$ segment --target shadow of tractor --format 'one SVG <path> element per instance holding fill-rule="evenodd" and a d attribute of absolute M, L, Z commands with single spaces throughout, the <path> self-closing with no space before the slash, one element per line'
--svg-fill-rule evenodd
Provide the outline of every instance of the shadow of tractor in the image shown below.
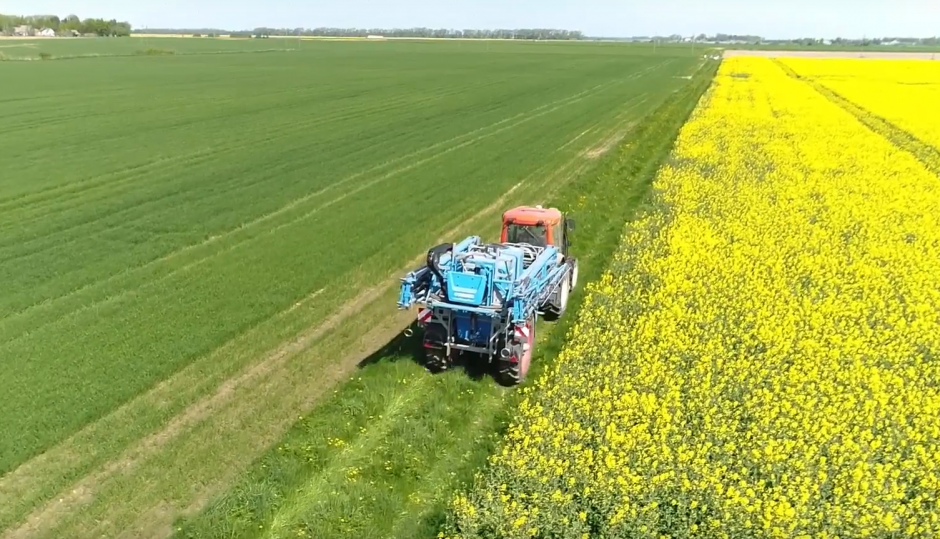
<path fill-rule="evenodd" d="M 437 366 L 428 364 L 423 344 L 423 330 L 417 323 L 413 322 L 389 342 L 357 364 L 360 369 L 385 361 L 393 361 L 410 360 L 423 367 L 433 374 L 460 369 L 473 380 L 480 380 L 488 376 L 497 380 L 495 368 L 482 357 L 471 353 L 459 353 L 447 369 L 442 369 Z"/>

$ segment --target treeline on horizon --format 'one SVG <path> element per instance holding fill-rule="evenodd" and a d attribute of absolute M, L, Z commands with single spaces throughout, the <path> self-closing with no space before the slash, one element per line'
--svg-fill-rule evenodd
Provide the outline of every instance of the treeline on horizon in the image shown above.
<path fill-rule="evenodd" d="M 112 19 L 108 20 L 97 18 L 80 19 L 77 15 L 71 15 L 61 18 L 55 15 L 43 15 L 21 16 L 0 14 L 0 33 L 13 36 L 15 28 L 23 26 L 30 26 L 35 32 L 48 28 L 55 31 L 57 35 L 68 34 L 74 31 L 82 35 L 89 34 L 100 36 L 129 36 L 132 30 L 130 23 Z"/>
<path fill-rule="evenodd" d="M 700 34 L 696 36 L 684 36 L 677 34 L 666 36 L 635 36 L 624 38 L 605 38 L 624 41 L 639 42 L 673 43 L 692 42 L 708 44 L 747 44 L 752 45 L 819 46 L 824 45 L 857 47 L 862 46 L 935 46 L 940 45 L 940 38 L 936 37 L 921 38 L 909 37 L 889 37 L 854 39 L 844 38 L 825 39 L 809 37 L 785 39 L 769 39 L 756 35 L 725 34 L 719 33 L 711 36 Z"/>
<path fill-rule="evenodd" d="M 422 28 L 392 29 L 340 28 L 321 27 L 317 28 L 272 28 L 260 27 L 252 30 L 236 31 L 208 28 L 184 29 L 142 29 L 137 31 L 142 33 L 157 34 L 229 35 L 279 36 L 336 37 L 366 37 L 372 35 L 379 35 L 385 37 L 491 39 L 554 40 L 575 40 L 584 39 L 584 34 L 580 31 L 557 29 L 467 29 L 463 30 Z"/>
<path fill-rule="evenodd" d="M 722 34 L 720 33 L 713 36 L 700 35 L 696 37 L 696 41 L 721 43 L 734 42 L 742 42 L 750 44 L 779 44 L 812 46 L 823 45 L 846 46 L 862 46 L 899 45 L 922 46 L 940 45 L 940 38 L 936 37 L 919 38 L 913 37 L 883 37 L 858 39 L 838 37 L 830 40 L 819 38 L 807 37 L 788 39 L 766 39 L 760 36 L 748 35 Z"/>

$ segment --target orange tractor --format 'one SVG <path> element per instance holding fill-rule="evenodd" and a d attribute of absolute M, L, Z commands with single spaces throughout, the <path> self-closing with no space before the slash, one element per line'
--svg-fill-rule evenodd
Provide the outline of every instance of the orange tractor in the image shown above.
<path fill-rule="evenodd" d="M 504 212 L 499 243 L 485 243 L 477 236 L 471 236 L 458 243 L 441 244 L 428 251 L 426 265 L 403 277 L 398 307 L 407 309 L 417 306 L 418 325 L 424 329 L 423 343 L 429 366 L 446 369 L 456 354 L 477 354 L 496 364 L 499 378 L 507 384 L 519 384 L 527 373 L 535 340 L 535 321 L 538 314 L 548 319 L 557 319 L 565 312 L 570 291 L 578 282 L 578 261 L 569 256 L 569 231 L 574 229 L 574 222 L 556 209 L 523 206 Z"/>

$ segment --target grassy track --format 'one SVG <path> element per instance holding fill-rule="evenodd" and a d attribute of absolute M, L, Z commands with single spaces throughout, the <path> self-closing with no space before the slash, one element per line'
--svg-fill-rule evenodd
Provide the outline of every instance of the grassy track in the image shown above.
<path fill-rule="evenodd" d="M 469 234 L 495 224 L 503 205 L 547 199 L 546 187 L 575 180 L 630 125 L 685 82 L 695 63 L 691 57 L 637 54 L 628 48 L 464 43 L 309 43 L 301 51 L 260 55 L 200 55 L 3 64 L 0 112 L 7 121 L 0 143 L 18 173 L 0 176 L 0 355 L 0 500 L 0 529 L 4 537 L 114 535 L 133 528 L 141 535 L 163 535 L 178 512 L 197 509 L 278 438 L 362 357 L 400 331 L 403 323 L 392 315 L 394 277 L 442 234 Z"/>
<path fill-rule="evenodd" d="M 361 365 L 358 374 L 334 392 L 332 397 L 301 420 L 242 477 L 235 486 L 196 517 L 183 520 L 177 526 L 178 537 L 400 537 L 405 538 L 434 537 L 455 489 L 464 484 L 486 459 L 518 400 L 516 391 L 500 388 L 487 378 L 477 379 L 461 371 L 431 377 L 413 360 L 418 352 L 417 339 L 398 338 Z M 631 130 L 623 144 L 596 169 L 552 195 L 549 202 L 577 215 L 579 227 L 575 242 L 585 282 L 598 276 L 618 243 L 623 224 L 643 198 L 660 161 L 668 153 L 672 140 L 710 81 L 714 67 L 709 67 Z M 540 324 L 541 342 L 532 377 L 537 375 L 558 350 L 574 320 L 582 295 L 573 295 L 567 318 L 555 325 Z"/>

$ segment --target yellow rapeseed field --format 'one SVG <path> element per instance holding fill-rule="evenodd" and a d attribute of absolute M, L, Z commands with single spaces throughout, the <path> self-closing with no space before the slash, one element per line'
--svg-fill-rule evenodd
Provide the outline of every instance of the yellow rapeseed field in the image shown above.
<path fill-rule="evenodd" d="M 865 109 L 907 131 L 935 148 L 940 149 L 940 61 L 916 60 L 899 61 L 893 60 L 857 60 L 835 59 L 821 61 L 795 58 L 780 60 L 801 75 L 810 78 Z"/>
<path fill-rule="evenodd" d="M 457 498 L 444 537 L 834 538 L 940 536 L 940 180 L 915 158 L 872 131 L 805 82 L 792 78 L 768 58 L 726 59 L 713 86 L 682 131 L 672 157 L 656 178 L 652 208 L 626 229 L 620 251 L 606 276 L 592 285 L 569 344 L 548 374 L 528 389 L 502 447 L 468 493 Z"/>

